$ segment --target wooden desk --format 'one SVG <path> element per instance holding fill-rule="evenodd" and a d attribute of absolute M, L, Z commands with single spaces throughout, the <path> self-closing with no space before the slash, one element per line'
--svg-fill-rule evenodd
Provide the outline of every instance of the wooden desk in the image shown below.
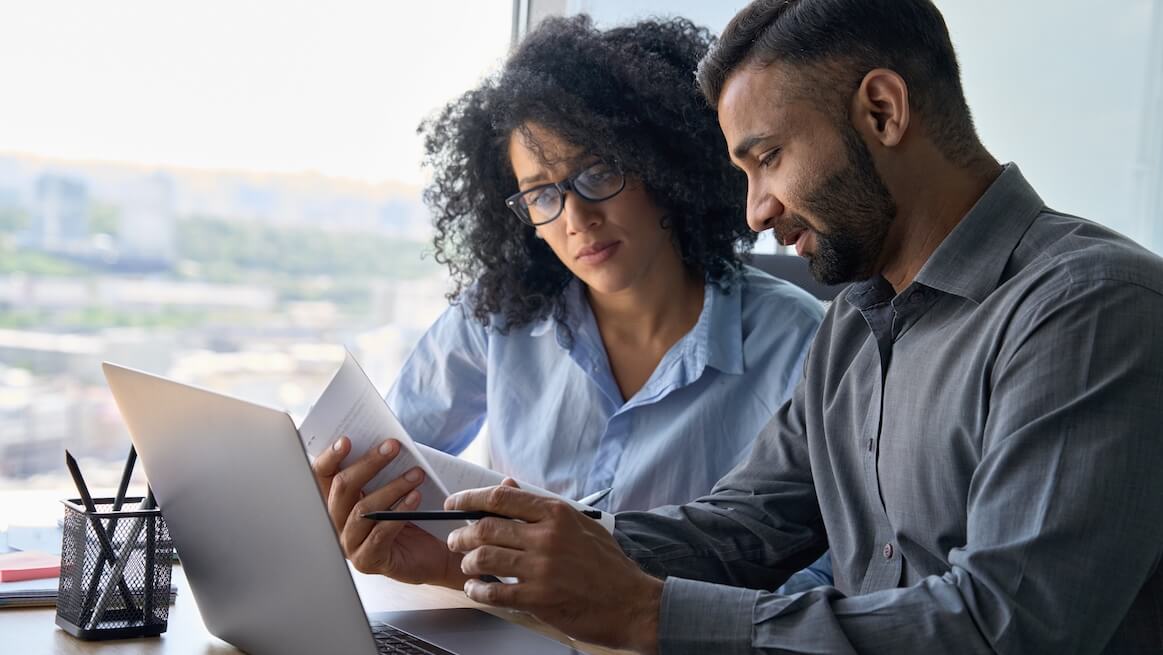
<path fill-rule="evenodd" d="M 167 632 L 159 638 L 96 642 L 85 642 L 73 638 L 55 625 L 55 608 L 0 609 L 0 652 L 23 655 L 99 653 L 103 655 L 220 655 L 241 653 L 237 649 L 209 634 L 202 621 L 191 593 L 187 586 L 180 566 L 175 566 L 173 578 L 179 589 L 176 603 L 171 606 Z M 366 576 L 353 571 L 365 608 L 369 612 L 456 607 L 476 607 L 564 642 L 570 643 L 561 633 L 523 614 L 490 608 L 477 604 L 456 591 L 439 587 L 407 585 L 380 577 Z M 583 652 L 598 655 L 610 655 L 624 652 L 573 642 L 574 647 Z"/>

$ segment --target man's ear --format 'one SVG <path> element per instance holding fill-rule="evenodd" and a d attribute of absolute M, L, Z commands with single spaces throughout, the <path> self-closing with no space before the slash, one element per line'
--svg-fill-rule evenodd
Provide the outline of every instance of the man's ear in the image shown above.
<path fill-rule="evenodd" d="M 866 74 L 852 100 L 852 115 L 854 126 L 871 142 L 877 142 L 886 147 L 893 147 L 899 145 L 907 131 L 911 120 L 909 100 L 909 91 L 906 83 L 900 75 L 889 69 L 877 68 Z"/>

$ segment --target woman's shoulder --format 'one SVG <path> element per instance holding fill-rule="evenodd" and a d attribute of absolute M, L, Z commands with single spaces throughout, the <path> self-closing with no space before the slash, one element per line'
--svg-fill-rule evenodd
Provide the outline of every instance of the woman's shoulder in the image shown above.
<path fill-rule="evenodd" d="M 558 328 L 563 325 L 568 329 L 576 329 L 580 313 L 579 302 L 584 303 L 584 296 L 580 295 L 575 279 L 562 291 L 565 301 L 565 310 L 559 317 L 548 307 L 541 315 L 515 322 L 510 319 L 503 310 L 484 312 L 478 312 L 478 297 L 475 284 L 464 290 L 447 307 L 440 320 L 458 325 L 460 329 L 478 333 L 482 338 L 499 341 L 514 341 L 543 338 L 556 333 Z"/>
<path fill-rule="evenodd" d="M 824 315 L 824 303 L 795 284 L 775 277 L 754 267 L 745 265 L 740 276 L 733 285 L 732 292 L 741 293 L 741 308 L 745 322 L 749 319 L 754 320 L 767 321 L 775 319 L 810 323 L 813 327 L 821 321 Z"/>

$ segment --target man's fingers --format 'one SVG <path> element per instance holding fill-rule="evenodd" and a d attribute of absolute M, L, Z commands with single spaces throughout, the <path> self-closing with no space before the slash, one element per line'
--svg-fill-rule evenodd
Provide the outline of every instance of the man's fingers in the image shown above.
<path fill-rule="evenodd" d="M 467 553 L 461 562 L 461 571 L 467 575 L 474 576 L 491 575 L 505 577 L 519 577 L 533 573 L 529 570 L 522 552 L 515 549 L 492 546 L 483 546 Z"/>
<path fill-rule="evenodd" d="M 509 519 L 489 517 L 478 521 L 471 525 L 454 530 L 448 535 L 447 544 L 450 551 L 465 553 L 485 545 L 499 546 L 523 551 L 529 542 L 529 526 Z"/>
<path fill-rule="evenodd" d="M 498 486 L 467 490 L 450 495 L 443 504 L 445 508 L 451 510 L 489 511 L 529 522 L 540 521 L 550 514 L 552 503 L 561 502 L 502 484 Z"/>
<path fill-rule="evenodd" d="M 478 579 L 469 579 L 464 586 L 465 594 L 472 600 L 494 606 L 518 609 L 524 609 L 528 607 L 528 601 L 529 593 L 524 584 L 510 584 L 485 582 Z"/>

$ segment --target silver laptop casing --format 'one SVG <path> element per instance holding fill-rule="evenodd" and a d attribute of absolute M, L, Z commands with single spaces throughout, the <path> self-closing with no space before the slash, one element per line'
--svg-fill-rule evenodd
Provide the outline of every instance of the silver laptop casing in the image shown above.
<path fill-rule="evenodd" d="M 163 513 L 203 620 L 211 633 L 249 653 L 377 653 L 367 619 L 344 558 L 291 417 L 286 413 L 105 362 L 103 370 Z"/>
<path fill-rule="evenodd" d="M 212 634 L 252 654 L 339 653 L 377 653 L 371 630 L 292 418 L 287 413 L 107 362 L 102 367 L 164 515 L 203 620 Z M 477 609 L 465 608 L 376 613 L 371 616 L 455 653 L 564 654 L 578 651 Z"/>

